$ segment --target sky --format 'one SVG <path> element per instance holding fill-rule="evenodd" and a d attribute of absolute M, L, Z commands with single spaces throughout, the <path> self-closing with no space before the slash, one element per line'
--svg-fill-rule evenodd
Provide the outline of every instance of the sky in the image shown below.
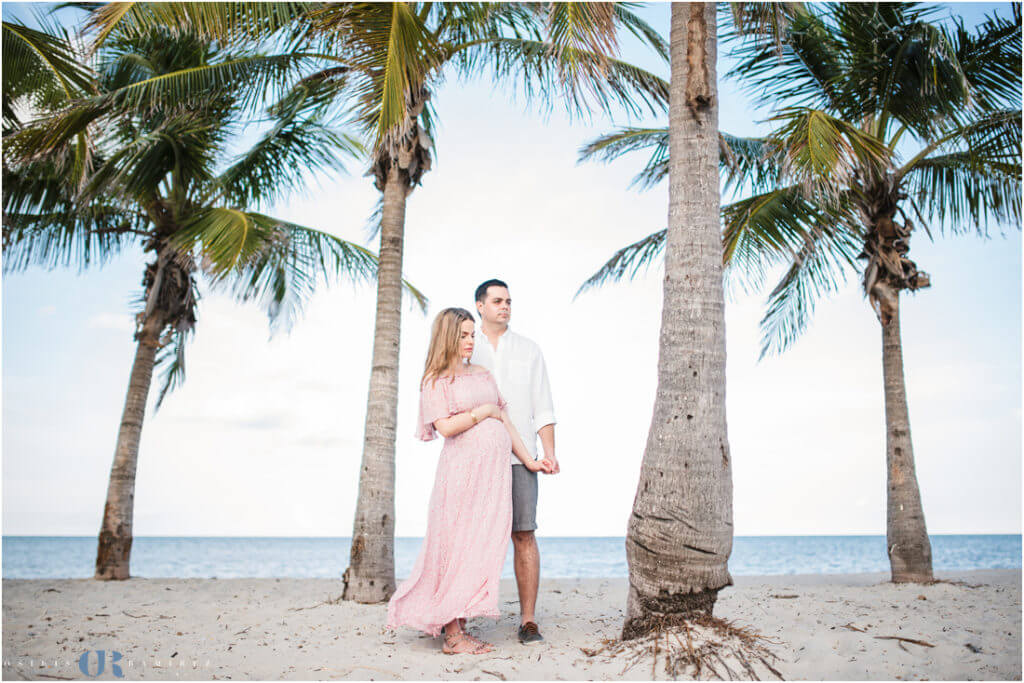
<path fill-rule="evenodd" d="M 431 320 L 445 306 L 472 308 L 475 285 L 494 276 L 509 282 L 513 303 L 512 328 L 538 342 L 544 354 L 554 395 L 559 475 L 542 477 L 537 518 L 541 536 L 623 536 L 630 512 L 656 394 L 662 269 L 572 298 L 580 284 L 616 250 L 666 225 L 667 183 L 644 193 L 627 187 L 645 158 L 639 154 L 608 165 L 575 162 L 580 146 L 619 125 L 665 125 L 657 118 L 571 121 L 557 109 L 548 116 L 483 80 L 449 79 L 432 98 L 440 121 L 434 167 L 407 200 L 404 275 L 431 298 L 426 316 L 406 300 L 403 307 L 396 456 L 396 535 L 421 537 L 441 441 L 420 444 L 413 437 L 418 391 Z M 202 289 L 197 332 L 187 352 L 187 381 L 154 412 L 155 382 L 139 450 L 133 533 L 138 536 L 348 536 L 352 533 L 372 349 L 375 287 L 343 283 L 315 294 L 291 333 L 271 336 L 260 309 Z M 838 294 L 818 304 L 810 328 L 787 353 L 758 362 L 760 320 L 767 292 L 731 296 L 726 306 L 728 438 L 733 456 L 734 520 L 736 535 L 885 534 L 885 441 L 880 328 L 853 275 Z M 1018 228 L 992 225 L 987 239 L 970 234 L 935 238 L 915 232 L 909 256 L 933 279 L 931 288 L 901 297 L 904 362 L 917 473 L 929 533 L 1021 533 L 1021 235 Z M 134 249 L 90 271 L 32 269 L 2 278 L 2 528 L 5 535 L 97 535 L 134 349 L 132 319 L 147 256 Z M 362 244 L 378 193 L 356 162 L 342 176 L 311 178 L 306 191 L 266 211 Z M 764 133 L 769 110 L 756 109 L 731 81 L 720 82 L 720 129 L 740 136 Z M 634 42 L 623 41 L 624 58 L 667 77 L 668 67 Z M 1008 15 L 1009 5 L 946 5 L 971 25 L 995 6 Z M 669 5 L 645 7 L 643 15 L 667 36 Z M 4 19 L 25 15 L 27 6 L 4 4 Z M 720 53 L 720 77 L 730 62 Z"/>

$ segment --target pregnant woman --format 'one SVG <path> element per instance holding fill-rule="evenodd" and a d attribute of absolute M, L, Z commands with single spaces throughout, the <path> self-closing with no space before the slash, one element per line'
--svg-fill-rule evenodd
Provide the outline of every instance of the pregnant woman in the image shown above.
<path fill-rule="evenodd" d="M 510 450 L 532 471 L 546 471 L 547 465 L 530 457 L 506 412 L 506 404 L 488 370 L 468 363 L 473 351 L 475 330 L 473 314 L 461 308 L 446 308 L 434 320 L 421 391 L 416 437 L 429 442 L 440 432 L 445 439 L 436 472 L 430 503 L 426 535 L 409 578 L 400 584 L 388 604 L 388 629 L 406 625 L 436 636 L 444 631 L 443 653 L 484 654 L 494 647 L 464 632 L 465 619 L 477 616 L 501 617 L 498 608 L 498 584 L 510 537 L 512 520 Z"/>

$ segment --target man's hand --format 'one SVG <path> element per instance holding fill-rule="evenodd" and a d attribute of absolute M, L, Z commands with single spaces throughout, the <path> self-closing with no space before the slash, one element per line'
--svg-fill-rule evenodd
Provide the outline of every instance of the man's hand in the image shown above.
<path fill-rule="evenodd" d="M 552 455 L 553 456 L 546 456 L 540 461 L 547 465 L 547 473 L 552 474 L 558 474 L 560 471 L 560 467 L 558 462 L 556 458 Z"/>
<path fill-rule="evenodd" d="M 545 460 L 528 460 L 524 464 L 529 471 L 534 472 L 541 472 L 547 474 L 551 474 L 550 464 Z"/>

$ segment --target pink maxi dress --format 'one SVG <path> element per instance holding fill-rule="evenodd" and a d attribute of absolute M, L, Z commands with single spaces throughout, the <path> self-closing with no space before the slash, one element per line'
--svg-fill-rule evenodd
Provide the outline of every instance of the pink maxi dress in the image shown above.
<path fill-rule="evenodd" d="M 460 434 L 445 439 L 438 463 L 431 497 L 426 534 L 410 576 L 400 584 L 388 604 L 388 629 L 409 626 L 435 636 L 440 634 L 444 625 L 457 618 L 484 616 L 499 619 L 498 585 L 510 538 L 512 518 L 510 451 L 511 439 L 502 420 L 488 417 Z M 439 378 L 433 385 L 428 381 L 421 391 L 416 437 L 428 442 L 437 436 L 433 421 L 492 402 L 503 409 L 507 406 L 489 371 Z"/>

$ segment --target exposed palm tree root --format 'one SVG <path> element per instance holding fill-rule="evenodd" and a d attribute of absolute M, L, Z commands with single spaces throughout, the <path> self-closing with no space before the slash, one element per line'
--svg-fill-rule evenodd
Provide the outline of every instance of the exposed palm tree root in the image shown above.
<path fill-rule="evenodd" d="M 961 586 L 968 588 L 980 588 L 990 584 L 970 584 L 960 580 L 940 579 L 933 579 L 922 583 L 929 585 L 942 583 Z"/>
<path fill-rule="evenodd" d="M 604 639 L 598 648 L 579 648 L 588 657 L 605 657 L 610 661 L 621 657 L 625 662 L 620 676 L 650 657 L 652 679 L 656 677 L 659 660 L 663 663 L 664 673 L 671 678 L 688 677 L 699 680 L 761 680 L 765 672 L 781 680 L 786 680 L 773 665 L 779 659 L 765 644 L 782 644 L 759 634 L 751 629 L 703 612 L 697 612 L 689 615 L 660 615 L 653 618 L 653 628 L 643 636 L 624 641 L 619 639 Z"/>

